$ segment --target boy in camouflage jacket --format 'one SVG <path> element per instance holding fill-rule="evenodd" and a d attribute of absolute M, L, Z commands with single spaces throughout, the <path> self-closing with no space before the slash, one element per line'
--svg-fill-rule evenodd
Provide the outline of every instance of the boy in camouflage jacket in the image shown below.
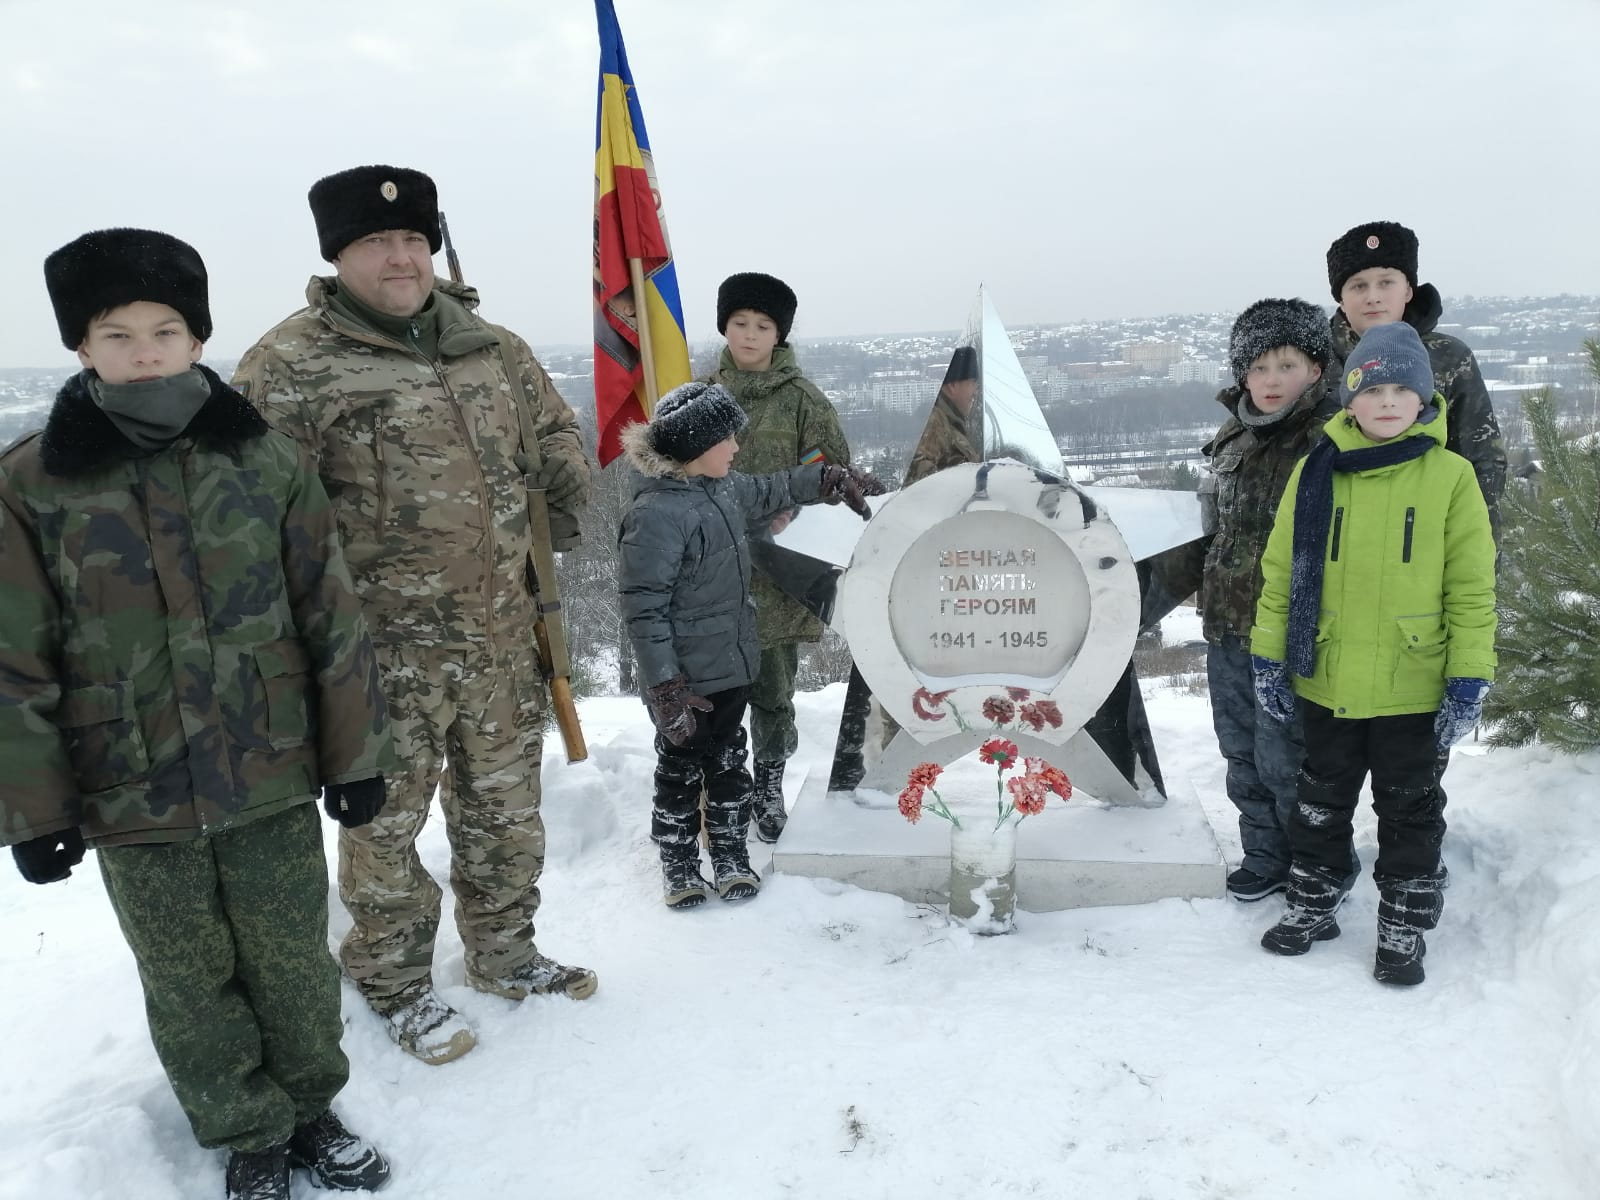
<path fill-rule="evenodd" d="M 1209 470 L 1199 490 L 1213 536 L 1206 545 L 1199 591 L 1212 715 L 1219 747 L 1227 762 L 1226 790 L 1238 813 L 1243 862 L 1227 879 L 1228 893 L 1239 901 L 1257 901 L 1286 887 L 1291 862 L 1287 830 L 1305 744 L 1297 721 L 1281 725 L 1261 712 L 1253 688 L 1248 640 L 1261 585 L 1261 561 L 1279 499 L 1293 467 L 1321 435 L 1323 424 L 1337 411 L 1336 368 L 1324 310 L 1300 299 L 1263 299 L 1243 311 L 1231 327 L 1228 362 L 1236 382 L 1216 397 L 1230 414 L 1203 450 Z"/>
<path fill-rule="evenodd" d="M 787 340 L 797 308 L 797 297 L 787 285 L 773 276 L 751 272 L 731 275 L 719 286 L 717 301 L 718 330 L 728 341 L 710 381 L 721 384 L 734 396 L 749 422 L 733 468 L 744 474 L 765 474 L 816 462 L 848 467 L 851 454 L 838 418 L 828 399 L 802 375 Z M 760 573 L 753 582 L 761 650 L 760 668 L 749 697 L 755 766 L 755 825 L 759 839 L 775 843 L 787 819 L 782 788 L 785 763 L 798 747 L 793 702 L 799 643 L 819 641 L 823 631 L 821 620 Z M 788 514 L 778 514 L 771 527 L 777 533 L 787 522 Z"/>
<path fill-rule="evenodd" d="M 377 1187 L 389 1166 L 371 1145 L 349 1133 L 328 1106 L 346 1081 L 337 969 L 328 950 L 327 876 L 315 797 L 345 826 L 370 821 L 384 802 L 383 771 L 394 762 L 374 654 L 343 562 L 329 499 L 298 449 L 198 360 L 211 329 L 204 264 L 191 247 L 163 233 L 119 228 L 85 235 L 47 258 L 44 272 L 63 340 L 86 368 L 62 387 L 43 428 L 0 454 L 0 844 L 10 844 L 21 874 L 34 884 L 64 880 L 93 845 L 113 909 L 140 971 L 152 1041 L 200 1144 L 229 1149 L 229 1197 L 287 1198 L 290 1164 L 303 1165 L 334 1188 Z"/>

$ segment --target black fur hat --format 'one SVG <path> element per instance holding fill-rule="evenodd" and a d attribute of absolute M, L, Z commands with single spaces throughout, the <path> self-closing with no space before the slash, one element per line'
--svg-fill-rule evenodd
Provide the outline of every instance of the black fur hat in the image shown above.
<path fill-rule="evenodd" d="M 113 228 L 87 233 L 50 254 L 44 262 L 45 279 L 63 343 L 69 349 L 75 349 L 84 341 L 90 321 L 105 310 L 142 300 L 169 305 L 183 317 L 191 335 L 205 343 L 212 333 L 206 268 L 199 254 L 185 242 L 162 232 L 130 228 Z"/>
<path fill-rule="evenodd" d="M 777 326 L 779 345 L 786 344 L 797 308 L 797 299 L 794 292 L 782 281 L 773 276 L 757 272 L 733 274 L 719 285 L 717 300 L 717 327 L 719 334 L 725 334 L 728 318 L 737 310 L 748 309 L 767 314 Z"/>
<path fill-rule="evenodd" d="M 1385 267 L 1401 270 L 1413 290 L 1418 286 L 1418 239 L 1412 230 L 1395 222 L 1377 221 L 1354 227 L 1333 242 L 1327 252 L 1328 277 L 1334 300 L 1341 300 L 1343 284 L 1353 275 L 1368 268 Z"/>
<path fill-rule="evenodd" d="M 1240 313 L 1231 330 L 1228 350 L 1229 366 L 1236 382 L 1242 386 L 1254 361 L 1268 351 L 1288 345 L 1298 349 L 1325 371 L 1333 364 L 1334 353 L 1328 317 L 1321 307 L 1297 298 L 1291 299 L 1268 298 L 1256 302 Z"/>
<path fill-rule="evenodd" d="M 944 382 L 949 383 L 971 380 L 979 378 L 978 359 L 976 348 L 972 346 L 960 346 L 953 352 Z"/>
<path fill-rule="evenodd" d="M 673 389 L 659 399 L 649 423 L 649 437 L 652 448 L 659 454 L 680 464 L 689 463 L 719 443 L 741 431 L 747 423 L 746 415 L 730 392 L 718 383 L 690 382 Z"/>
<path fill-rule="evenodd" d="M 415 230 L 427 236 L 431 252 L 437 253 L 443 245 L 434 180 L 420 171 L 385 165 L 372 165 L 352 168 L 320 179 L 309 190 L 308 198 L 318 232 L 320 252 L 325 260 L 333 263 L 344 248 L 357 239 L 371 233 L 393 229 Z"/>

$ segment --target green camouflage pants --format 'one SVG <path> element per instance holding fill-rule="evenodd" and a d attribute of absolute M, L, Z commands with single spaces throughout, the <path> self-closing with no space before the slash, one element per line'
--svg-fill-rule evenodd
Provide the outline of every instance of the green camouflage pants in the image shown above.
<path fill-rule="evenodd" d="M 420 862 L 415 843 L 426 821 L 445 759 L 451 776 L 439 792 L 451 854 L 450 880 L 468 974 L 500 979 L 525 964 L 534 955 L 533 926 L 545 853 L 539 774 L 542 756 L 544 687 L 532 649 L 491 657 L 458 650 L 380 646 L 377 652 L 402 773 L 388 780 L 387 804 L 372 824 L 340 832 L 338 889 L 355 923 L 340 948 L 343 967 L 371 1004 L 380 1010 L 400 992 L 429 978 L 441 912 L 442 890 Z"/>
<path fill-rule="evenodd" d="M 758 675 L 751 687 L 749 697 L 753 761 L 772 763 L 783 762 L 793 755 L 798 745 L 793 697 L 798 666 L 798 643 L 791 641 L 762 646 Z"/>
<path fill-rule="evenodd" d="M 328 949 L 327 871 L 316 804 L 304 804 L 220 834 L 182 842 L 101 848 L 98 858 L 110 901 L 139 968 L 152 1042 L 200 1145 L 257 1151 L 286 1140 L 295 1125 L 324 1111 L 348 1079 L 348 1062 L 343 1052 L 338 970 Z"/>

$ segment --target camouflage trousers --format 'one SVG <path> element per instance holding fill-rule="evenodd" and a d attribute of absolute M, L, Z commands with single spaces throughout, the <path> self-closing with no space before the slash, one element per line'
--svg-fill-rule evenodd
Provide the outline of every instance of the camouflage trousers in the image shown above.
<path fill-rule="evenodd" d="M 152 1042 L 200 1145 L 254 1151 L 286 1141 L 295 1125 L 326 1110 L 348 1078 L 348 1062 L 343 1052 L 338 970 L 328 949 L 327 871 L 316 804 L 304 804 L 229 831 L 183 842 L 101 848 L 98 858 L 110 901 L 139 970 Z"/>
<path fill-rule="evenodd" d="M 533 927 L 545 854 L 539 774 L 543 743 L 544 684 L 532 649 L 492 655 L 437 648 L 377 647 L 401 774 L 389 779 L 386 804 L 374 823 L 339 833 L 339 892 L 355 923 L 341 946 L 342 966 L 370 1003 L 379 1009 L 404 990 L 430 978 L 442 898 L 441 888 L 421 863 L 416 847 L 437 787 L 451 854 L 450 883 L 469 977 L 503 978 L 534 956 Z M 450 779 L 438 788 L 447 762 Z"/>
<path fill-rule="evenodd" d="M 751 737 L 754 761 L 780 764 L 793 755 L 798 744 L 793 697 L 798 666 L 799 644 L 791 641 L 762 646 L 758 674 L 749 691 Z"/>

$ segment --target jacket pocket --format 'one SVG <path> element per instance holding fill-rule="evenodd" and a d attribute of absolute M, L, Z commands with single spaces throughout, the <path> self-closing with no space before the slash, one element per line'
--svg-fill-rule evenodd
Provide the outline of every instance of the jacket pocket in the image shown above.
<path fill-rule="evenodd" d="M 265 694 L 266 729 L 262 731 L 272 749 L 291 749 L 304 745 L 310 734 L 309 698 L 311 686 L 310 661 L 303 645 L 298 640 L 283 640 L 260 644 L 254 651 L 254 658 Z"/>
<path fill-rule="evenodd" d="M 1446 658 L 1446 635 L 1441 613 L 1395 618 L 1398 647 L 1392 684 L 1396 699 L 1420 693 L 1437 693 L 1442 684 Z"/>
<path fill-rule="evenodd" d="M 119 681 L 111 683 L 90 685 L 65 692 L 55 718 L 65 738 L 67 753 L 81 792 L 87 796 L 141 780 L 149 773 L 148 751 L 138 721 L 131 682 Z"/>

